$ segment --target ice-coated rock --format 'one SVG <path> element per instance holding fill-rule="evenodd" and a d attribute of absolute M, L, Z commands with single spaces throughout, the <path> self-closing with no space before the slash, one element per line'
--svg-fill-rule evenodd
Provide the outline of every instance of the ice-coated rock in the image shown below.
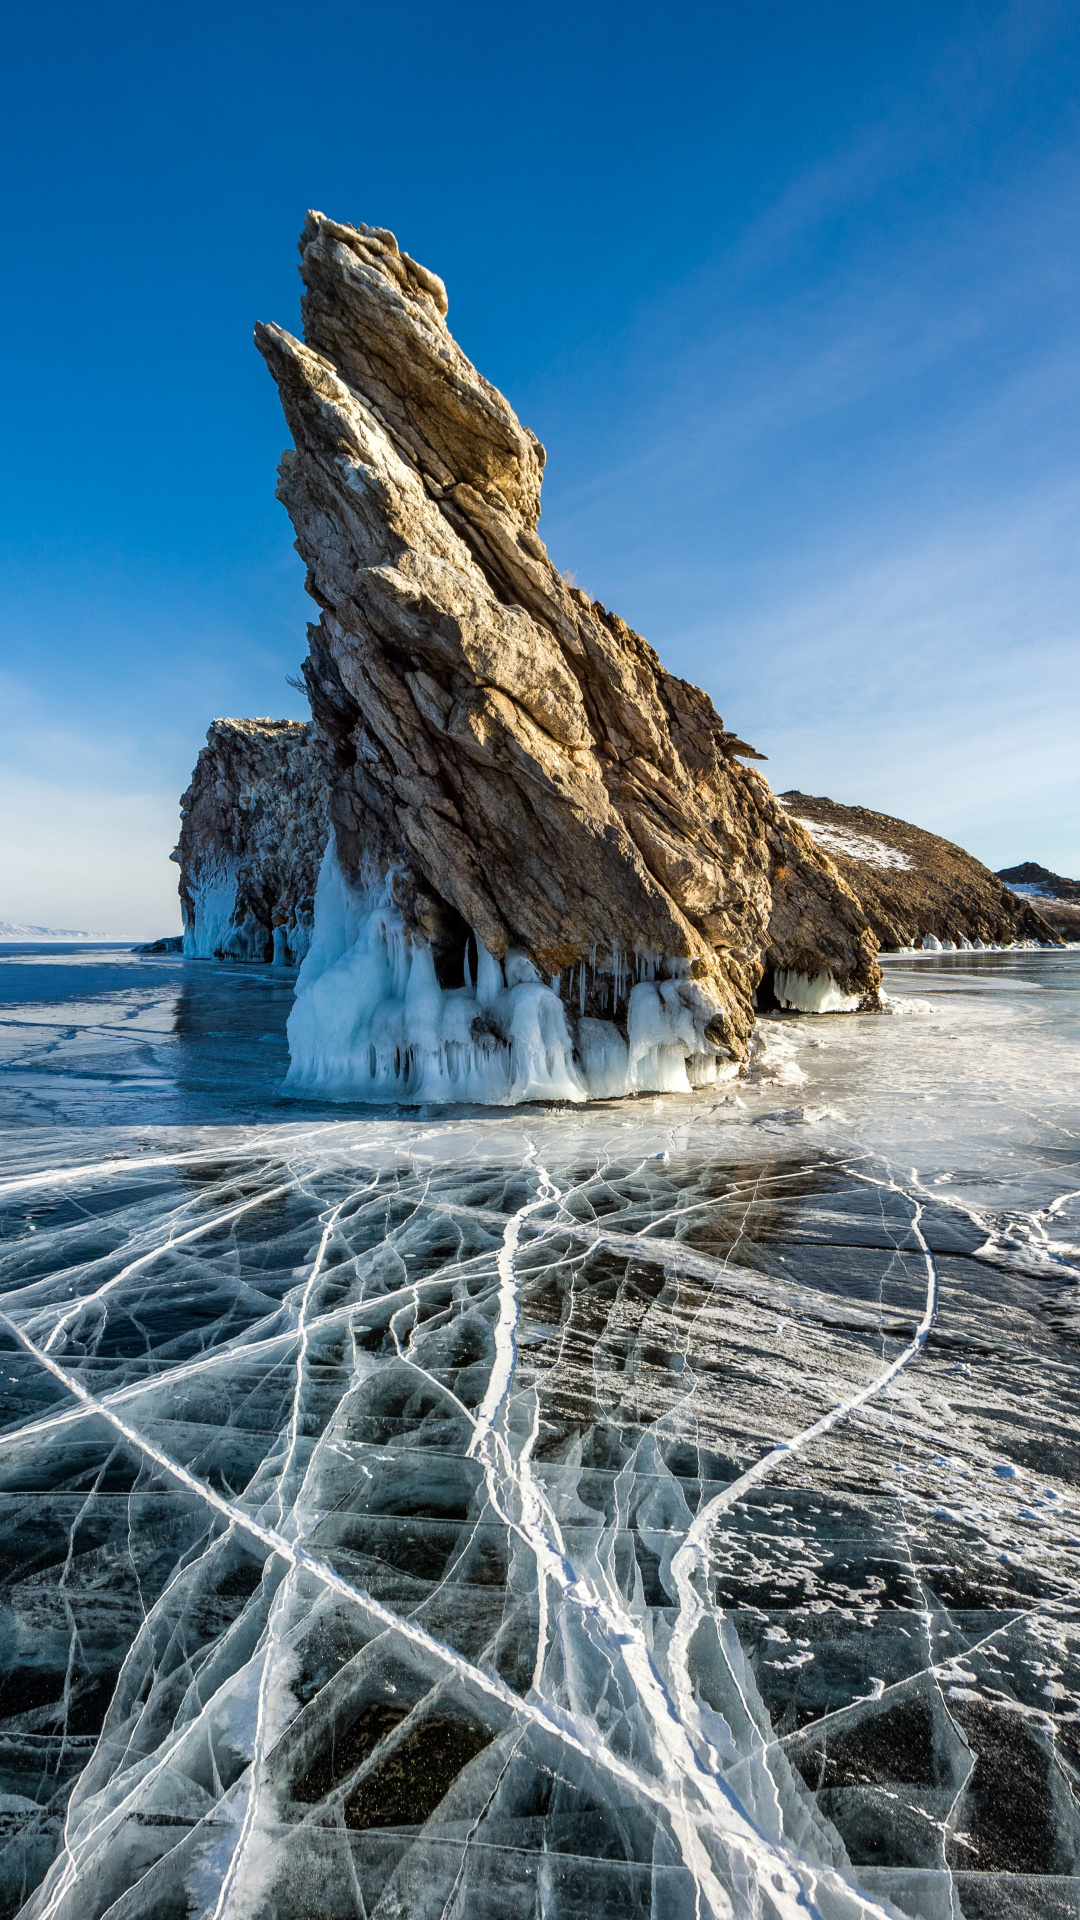
<path fill-rule="evenodd" d="M 791 790 L 779 797 L 794 819 L 811 834 L 858 897 L 875 930 L 881 950 L 894 951 L 921 946 L 929 951 L 1008 945 L 1022 938 L 1055 945 L 1056 936 L 1043 912 L 1043 903 L 1022 899 L 971 854 L 947 840 L 891 816 Z"/>
<path fill-rule="evenodd" d="M 706 1076 L 746 1055 L 758 983 L 776 971 L 827 986 L 809 998 L 838 1005 L 875 1005 L 875 939 L 852 892 L 745 759 L 761 757 L 724 727 L 706 694 L 665 671 L 652 648 L 620 619 L 561 578 L 537 534 L 544 450 L 450 337 L 443 284 L 400 251 L 392 234 L 309 214 L 301 238 L 304 344 L 276 325 L 259 325 L 255 337 L 277 384 L 296 447 L 283 455 L 278 493 L 293 520 L 311 594 L 322 610 L 305 667 L 315 720 L 339 767 L 330 807 L 337 853 L 325 870 L 326 935 L 301 981 L 292 1037 L 294 1083 L 352 1091 L 452 1084 L 475 1095 L 486 1075 L 521 1086 L 608 1091 Z M 538 987 L 561 1002 L 565 1044 L 551 1006 L 545 1011 L 547 1068 L 507 1035 L 518 1016 L 481 1022 L 480 969 L 498 970 L 513 952 L 528 957 Z M 406 998 L 423 1009 L 417 1041 Z M 497 992 L 522 991 L 507 975 Z"/>
<path fill-rule="evenodd" d="M 184 922 L 184 952 L 190 957 L 296 965 L 304 957 L 310 941 L 315 884 L 328 833 L 329 771 L 311 723 L 262 719 L 217 719 L 211 724 L 182 805 L 180 842 L 171 857 L 181 865 L 180 891 Z"/>

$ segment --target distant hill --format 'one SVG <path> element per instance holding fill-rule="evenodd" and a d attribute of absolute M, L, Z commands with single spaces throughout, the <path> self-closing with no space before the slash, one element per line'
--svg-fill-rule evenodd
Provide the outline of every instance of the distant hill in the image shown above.
<path fill-rule="evenodd" d="M 998 872 L 997 877 L 1006 883 L 1014 893 L 1038 901 L 1038 910 L 1060 937 L 1072 941 L 1080 940 L 1080 881 L 1056 874 L 1037 863 L 1029 861 Z"/>
<path fill-rule="evenodd" d="M 808 830 L 856 894 L 885 951 L 918 945 L 927 937 L 956 945 L 1006 945 L 1026 939 L 1052 943 L 1058 930 L 1048 925 L 1047 901 L 1024 899 L 961 847 L 899 819 L 792 790 L 778 796 L 783 804 Z"/>
<path fill-rule="evenodd" d="M 36 942 L 41 941 L 99 941 L 107 937 L 99 933 L 82 930 L 66 929 L 4 922 L 0 921 L 0 941 Z"/>
<path fill-rule="evenodd" d="M 1080 882 L 1057 874 L 1034 862 L 1026 862 L 1011 868 L 997 871 L 997 876 L 1008 884 L 1012 891 L 1042 898 L 1080 902 Z"/>

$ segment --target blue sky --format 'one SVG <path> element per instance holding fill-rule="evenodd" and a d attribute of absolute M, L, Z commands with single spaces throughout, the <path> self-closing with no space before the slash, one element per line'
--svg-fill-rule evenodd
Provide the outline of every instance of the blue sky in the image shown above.
<path fill-rule="evenodd" d="M 273 472 L 287 433 L 250 332 L 256 317 L 298 327 L 297 235 L 307 206 L 393 228 L 403 247 L 446 278 L 454 334 L 549 447 L 541 530 L 558 565 L 648 636 L 671 667 L 707 687 L 726 721 L 767 754 L 773 783 L 893 812 L 958 840 L 995 867 L 1030 857 L 1080 873 L 1080 430 L 1079 284 L 1080 16 L 1072 0 L 979 5 L 790 0 L 699 6 L 365 4 L 128 6 L 42 5 L 8 13 L 0 124 L 6 204 L 0 565 L 0 917 L 142 935 L 175 928 L 177 802 L 212 716 L 304 713 L 285 676 L 298 670 L 309 610 Z"/>

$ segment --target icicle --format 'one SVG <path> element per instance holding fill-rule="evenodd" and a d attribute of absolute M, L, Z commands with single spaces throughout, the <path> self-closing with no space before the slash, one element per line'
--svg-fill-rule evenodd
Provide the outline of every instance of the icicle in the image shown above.
<path fill-rule="evenodd" d="M 607 977 L 614 1008 L 626 998 L 629 1044 L 612 1021 L 586 1017 L 586 961 L 578 961 L 578 1021 L 572 1034 L 560 994 L 562 975 L 547 986 L 527 952 L 511 948 L 502 965 L 475 934 L 475 970 L 467 943 L 462 987 L 441 988 L 429 943 L 409 935 L 393 897 L 393 876 L 372 877 L 366 889 L 357 889 L 343 876 L 332 844 L 319 877 L 312 942 L 297 979 L 296 1001 L 288 1025 L 291 1061 L 286 1090 L 337 1101 L 438 1103 L 468 1100 L 493 1104 L 617 1097 L 637 1091 L 684 1091 L 717 1078 L 717 1049 L 705 1037 L 716 1008 L 689 977 L 689 963 L 682 963 L 678 980 L 633 980 L 650 962 L 612 947 Z M 566 983 L 573 1002 L 573 970 Z"/>
<path fill-rule="evenodd" d="M 479 1005 L 484 1008 L 489 1007 L 503 990 L 504 984 L 502 969 L 500 963 L 476 936 L 478 959 L 476 997 Z"/>
<path fill-rule="evenodd" d="M 828 971 L 811 978 L 792 971 L 778 970 L 774 976 L 774 991 L 779 1006 L 809 1013 L 855 1012 L 861 1003 L 861 994 L 844 994 Z"/>

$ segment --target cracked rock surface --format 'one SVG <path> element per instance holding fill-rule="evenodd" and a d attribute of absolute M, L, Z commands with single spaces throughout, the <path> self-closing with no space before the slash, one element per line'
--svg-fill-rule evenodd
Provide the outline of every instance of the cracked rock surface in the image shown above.
<path fill-rule="evenodd" d="M 719 1051 L 744 1059 L 754 1020 L 754 992 L 766 974 L 830 979 L 848 1004 L 876 1005 L 876 938 L 850 886 L 745 760 L 760 757 L 724 725 L 705 692 L 666 672 L 648 642 L 560 576 L 537 533 L 544 450 L 449 335 L 443 283 L 401 251 L 389 232 L 311 214 L 301 234 L 304 342 L 275 325 L 259 325 L 255 338 L 277 384 L 295 447 L 283 455 L 278 493 L 293 520 L 311 594 L 321 609 L 305 668 L 315 719 L 335 761 L 330 813 L 346 878 L 396 871 L 395 897 L 410 933 L 430 942 L 443 986 L 460 982 L 470 929 L 497 959 L 519 949 L 567 999 L 575 965 L 574 1013 L 610 1012 L 592 997 L 637 954 L 695 980 L 715 1011 L 712 1033 Z"/>

